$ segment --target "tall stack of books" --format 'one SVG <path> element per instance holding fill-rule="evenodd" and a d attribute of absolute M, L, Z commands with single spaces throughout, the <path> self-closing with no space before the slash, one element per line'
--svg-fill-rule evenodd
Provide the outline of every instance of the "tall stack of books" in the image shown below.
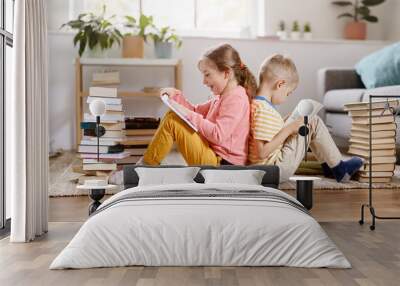
<path fill-rule="evenodd" d="M 352 103 L 345 105 L 345 109 L 352 118 L 352 124 L 350 142 L 349 153 L 360 157 L 364 159 L 365 163 L 359 173 L 359 182 L 369 182 L 370 170 L 371 170 L 372 182 L 379 183 L 383 183 L 390 182 L 393 176 L 396 162 L 396 150 L 395 146 L 396 134 L 396 126 L 393 114 L 393 110 L 398 104 L 397 100 L 392 100 L 388 101 L 376 101 L 371 104 L 371 127 L 370 124 L 369 102 L 357 103 Z M 372 160 L 370 160 L 370 147 L 372 151 Z M 370 126 L 372 131 L 370 132 Z"/>
<path fill-rule="evenodd" d="M 84 113 L 84 118 L 80 128 L 83 130 L 83 136 L 78 149 L 79 155 L 82 160 L 82 165 L 81 172 L 92 177 L 94 176 L 101 177 L 107 177 L 111 171 L 117 170 L 117 166 L 118 162 L 130 156 L 129 152 L 124 151 L 124 146 L 120 143 L 125 140 L 125 120 L 121 98 L 118 97 L 117 88 L 112 86 L 119 85 L 119 76 L 118 72 L 109 72 L 105 73 L 94 73 L 93 78 L 92 85 L 96 85 L 89 88 L 89 95 L 87 99 L 88 104 L 99 98 L 106 103 L 106 113 L 100 117 L 100 125 L 105 128 L 105 134 L 99 138 L 99 162 L 97 159 L 97 147 L 96 124 L 96 118 L 88 112 Z"/>
<path fill-rule="evenodd" d="M 158 127 L 160 122 L 160 118 L 148 117 L 129 117 L 125 119 L 125 141 L 122 142 L 125 147 L 125 150 L 131 153 L 131 157 L 127 161 L 129 160 L 129 163 L 136 163 L 144 153 L 148 145 L 151 141 Z"/>

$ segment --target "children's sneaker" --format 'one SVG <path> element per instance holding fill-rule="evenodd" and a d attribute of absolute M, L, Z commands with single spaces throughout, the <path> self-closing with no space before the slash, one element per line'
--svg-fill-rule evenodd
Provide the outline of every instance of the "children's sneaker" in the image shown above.
<path fill-rule="evenodd" d="M 340 161 L 340 163 L 336 166 L 331 169 L 334 176 L 337 182 L 346 182 L 350 180 L 351 176 L 355 174 L 362 166 L 363 165 L 363 161 L 361 158 L 357 157 L 352 157 L 352 158 L 346 161 Z"/>

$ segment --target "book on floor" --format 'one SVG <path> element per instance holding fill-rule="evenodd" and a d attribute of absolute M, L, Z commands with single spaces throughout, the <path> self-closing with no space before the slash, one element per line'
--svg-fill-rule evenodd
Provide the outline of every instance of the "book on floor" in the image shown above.
<path fill-rule="evenodd" d="M 89 96 L 100 97 L 108 97 L 115 98 L 118 96 L 117 89 L 118 88 L 102 87 L 93 86 L 89 88 Z"/>
<path fill-rule="evenodd" d="M 375 138 L 371 140 L 371 144 L 374 145 L 383 144 L 381 145 L 388 144 L 395 144 L 395 138 L 393 137 L 391 138 Z M 369 139 L 356 137 L 351 137 L 349 141 L 350 143 L 367 144 L 369 145 L 370 144 Z"/>
<path fill-rule="evenodd" d="M 387 183 L 391 182 L 392 178 L 393 177 L 372 177 L 371 180 L 372 183 Z M 359 177 L 358 180 L 360 182 L 365 183 L 369 183 L 369 177 Z"/>
<path fill-rule="evenodd" d="M 396 133 L 394 130 L 389 130 L 385 131 L 375 131 L 371 132 L 372 138 L 382 138 L 395 137 Z M 368 138 L 370 137 L 370 132 L 368 131 L 361 131 L 353 129 L 351 129 L 351 137 Z"/>
<path fill-rule="evenodd" d="M 149 117 L 126 117 L 125 120 L 125 129 L 157 129 L 160 123 L 160 119 L 159 118 Z"/>
<path fill-rule="evenodd" d="M 371 102 L 371 108 L 374 109 L 384 109 L 388 107 L 393 108 L 395 108 L 399 106 L 399 100 L 393 99 L 391 100 L 378 100 Z M 357 102 L 355 103 L 349 103 L 344 105 L 344 110 L 346 111 L 359 110 L 369 110 L 370 106 L 369 102 Z"/>
<path fill-rule="evenodd" d="M 122 151 L 124 152 L 116 153 L 104 153 L 99 155 L 99 158 L 102 159 L 122 159 L 130 156 L 132 154 L 128 151 Z M 97 153 L 82 153 L 78 156 L 82 159 L 96 159 L 97 157 Z"/>
<path fill-rule="evenodd" d="M 117 169 L 117 165 L 114 163 L 93 163 L 91 164 L 83 164 L 83 170 L 90 171 L 107 170 L 112 171 Z"/>
<path fill-rule="evenodd" d="M 379 131 L 396 130 L 397 127 L 395 123 L 388 123 L 384 124 L 376 124 L 371 126 L 371 131 Z M 357 124 L 353 123 L 351 129 L 354 130 L 368 132 L 370 131 L 370 125 L 368 124 Z"/>
<path fill-rule="evenodd" d="M 365 164 L 361 167 L 360 171 L 370 171 L 370 166 L 372 167 L 371 170 L 371 171 L 375 172 L 378 171 L 383 172 L 381 171 L 388 172 L 393 172 L 395 168 L 395 164 L 373 164 L 375 163 L 371 164 L 373 165 Z"/>
<path fill-rule="evenodd" d="M 102 100 L 107 105 L 118 105 L 122 103 L 122 99 L 120 98 L 106 98 L 90 96 L 89 98 L 88 96 L 86 102 L 89 104 L 94 101 L 97 100 Z"/>
<path fill-rule="evenodd" d="M 99 146 L 113 146 L 119 144 L 119 142 L 117 141 L 112 140 L 108 140 L 107 138 L 100 137 L 99 140 Z M 82 139 L 80 143 L 82 145 L 90 145 L 97 146 L 97 138 L 93 139 L 95 140 L 91 139 Z M 85 136 L 84 138 L 86 138 Z M 93 138 L 92 136 L 91 138 Z"/>
<path fill-rule="evenodd" d="M 396 161 L 396 157 L 394 156 L 373 156 L 372 159 L 372 164 L 380 164 L 393 163 L 393 165 Z M 364 157 L 365 163 L 367 164 L 371 161 L 367 158 L 369 157 Z"/>
<path fill-rule="evenodd" d="M 393 144 L 384 144 L 372 145 L 371 148 L 373 150 L 393 150 L 396 148 L 395 144 L 391 143 Z M 357 143 L 351 143 L 351 147 L 362 149 L 369 150 L 369 144 L 367 140 L 365 141 L 367 142 Z"/>
<path fill-rule="evenodd" d="M 351 110 L 349 111 L 349 115 L 352 117 L 369 117 L 371 113 L 371 116 L 384 116 L 393 115 L 392 110 L 390 109 L 386 109 L 381 108 L 377 109 L 372 109 L 370 114 L 369 109 L 365 110 Z"/>
<path fill-rule="evenodd" d="M 394 116 L 392 115 L 388 115 L 390 116 L 376 116 L 371 118 L 371 120 L 372 124 L 387 123 L 394 123 Z M 353 124 L 370 124 L 370 120 L 369 117 L 352 117 L 352 120 Z"/>
<path fill-rule="evenodd" d="M 372 176 L 375 177 L 392 177 L 394 174 L 394 172 L 389 172 L 391 171 L 386 172 L 382 171 L 383 172 L 376 171 L 378 172 L 372 172 Z M 366 171 L 357 172 L 359 173 L 357 174 L 361 177 L 369 177 L 369 175 L 370 173 Z"/>
<path fill-rule="evenodd" d="M 369 148 L 367 147 L 363 148 L 359 148 L 355 147 L 352 145 L 351 144 L 348 153 L 351 154 L 360 156 L 365 157 L 369 157 L 370 155 Z M 372 156 L 395 156 L 396 152 L 396 150 L 394 149 L 386 149 L 388 150 L 382 149 L 384 150 L 372 150 Z"/>
<path fill-rule="evenodd" d="M 112 123 L 120 121 L 124 121 L 124 114 L 121 112 L 119 112 L 107 111 L 105 114 L 100 116 L 100 118 L 101 122 L 110 123 Z M 84 121 L 89 122 L 96 122 L 96 116 L 93 115 L 89 113 L 84 113 Z"/>
<path fill-rule="evenodd" d="M 99 126 L 103 126 L 107 131 L 118 131 L 125 130 L 121 127 L 125 127 L 124 126 L 123 122 L 111 123 L 105 123 L 101 122 Z M 81 122 L 80 127 L 82 129 L 95 130 L 97 126 L 96 122 Z"/>
<path fill-rule="evenodd" d="M 119 153 L 124 151 L 124 149 L 123 145 L 115 145 L 113 146 L 99 146 L 99 153 L 103 154 L 110 153 Z M 97 146 L 95 145 L 79 145 L 78 148 L 78 152 L 81 153 L 97 153 Z"/>
<path fill-rule="evenodd" d="M 108 176 L 93 176 L 83 175 L 78 178 L 78 184 L 85 184 L 85 181 L 88 180 L 105 180 L 108 184 Z"/>
<path fill-rule="evenodd" d="M 103 138 L 118 138 L 125 137 L 125 132 L 122 130 L 105 130 L 105 133 L 100 137 Z M 95 129 L 84 129 L 84 136 L 91 136 L 96 137 L 96 133 Z"/>

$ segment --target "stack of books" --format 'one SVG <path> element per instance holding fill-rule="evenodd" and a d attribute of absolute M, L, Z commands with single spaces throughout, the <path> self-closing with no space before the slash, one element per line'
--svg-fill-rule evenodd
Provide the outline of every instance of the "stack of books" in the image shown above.
<path fill-rule="evenodd" d="M 357 103 L 352 103 L 345 105 L 345 109 L 352 118 L 352 124 L 350 141 L 350 145 L 348 153 L 358 156 L 364 159 L 365 163 L 359 173 L 359 182 L 369 182 L 370 170 L 373 183 L 383 183 L 390 182 L 393 176 L 396 162 L 396 150 L 395 146 L 396 136 L 396 126 L 393 114 L 393 110 L 398 104 L 397 100 L 391 100 L 389 101 L 376 101 L 371 104 L 371 126 L 370 122 L 369 102 Z M 370 157 L 370 147 L 372 151 L 372 161 Z M 370 126 L 372 131 L 370 132 Z"/>
<path fill-rule="evenodd" d="M 125 118 L 121 98 L 118 97 L 118 91 L 116 87 L 112 87 L 119 83 L 119 76 L 118 72 L 109 72 L 105 73 L 94 73 L 92 84 L 97 86 L 89 87 L 89 95 L 87 99 L 88 104 L 97 99 L 104 101 L 106 105 L 106 113 L 100 117 L 100 125 L 105 128 L 105 134 L 99 138 L 99 160 L 97 160 L 97 149 L 96 122 L 96 118 L 88 112 L 84 113 L 83 121 L 80 126 L 83 131 L 83 136 L 78 148 L 79 156 L 82 160 L 82 166 L 80 171 L 87 176 L 96 176 L 100 178 L 108 177 L 111 171 L 117 170 L 118 162 L 130 156 L 130 153 L 125 151 L 121 142 L 125 140 Z"/>
<path fill-rule="evenodd" d="M 152 117 L 127 117 L 125 120 L 125 140 L 121 143 L 125 146 L 125 150 L 131 153 L 130 163 L 136 163 L 144 153 L 152 139 L 160 123 L 160 119 Z"/>

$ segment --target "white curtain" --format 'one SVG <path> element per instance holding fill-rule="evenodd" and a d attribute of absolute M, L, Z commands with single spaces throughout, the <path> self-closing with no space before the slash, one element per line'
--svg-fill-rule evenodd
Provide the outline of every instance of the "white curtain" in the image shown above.
<path fill-rule="evenodd" d="M 45 0 L 20 0 L 15 2 L 14 43 L 14 56 L 13 91 L 10 98 L 6 98 L 7 109 L 6 114 L 7 129 L 6 134 L 6 158 L 7 168 L 6 187 L 11 188 L 11 231 L 10 242 L 27 242 L 32 240 L 46 232 L 48 228 L 48 55 L 46 13 Z"/>

